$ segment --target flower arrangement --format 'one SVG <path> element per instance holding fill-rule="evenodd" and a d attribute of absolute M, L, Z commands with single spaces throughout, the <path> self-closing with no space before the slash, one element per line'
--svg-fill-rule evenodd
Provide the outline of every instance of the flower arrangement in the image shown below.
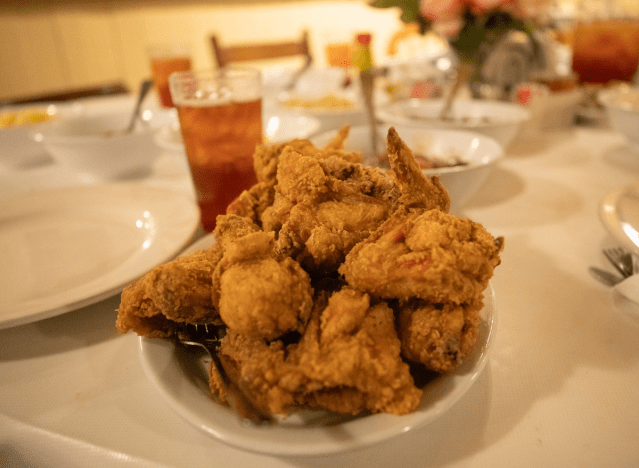
<path fill-rule="evenodd" d="M 457 80 L 449 99 L 449 104 L 462 83 L 470 81 L 471 77 L 479 71 L 480 65 L 487 55 L 504 36 L 513 31 L 522 31 L 532 39 L 532 44 L 537 45 L 532 33 L 536 27 L 536 18 L 547 0 L 374 0 L 370 5 L 377 8 L 399 8 L 401 12 L 400 19 L 406 23 L 417 23 L 422 34 L 431 30 L 446 37 L 451 47 L 456 53 L 460 61 Z"/>

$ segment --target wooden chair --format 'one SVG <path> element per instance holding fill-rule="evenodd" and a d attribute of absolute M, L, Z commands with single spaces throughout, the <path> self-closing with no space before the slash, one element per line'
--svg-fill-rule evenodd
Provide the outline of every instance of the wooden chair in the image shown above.
<path fill-rule="evenodd" d="M 301 40 L 297 41 L 280 42 L 260 44 L 240 44 L 228 46 L 222 46 L 215 35 L 211 36 L 212 45 L 216 60 L 219 67 L 223 67 L 231 63 L 249 61 L 255 61 L 268 59 L 301 56 L 305 58 L 304 69 L 309 67 L 312 62 L 312 56 L 310 52 L 308 40 L 308 33 L 304 30 Z"/>

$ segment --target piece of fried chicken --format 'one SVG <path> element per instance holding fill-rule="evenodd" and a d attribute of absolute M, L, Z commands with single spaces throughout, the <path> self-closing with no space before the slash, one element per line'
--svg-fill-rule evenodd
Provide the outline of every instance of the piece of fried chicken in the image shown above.
<path fill-rule="evenodd" d="M 216 226 L 215 234 L 217 242 L 211 248 L 198 251 L 178 258 L 165 264 L 159 265 L 148 272 L 141 278 L 125 288 L 122 293 L 115 326 L 121 334 L 132 330 L 139 335 L 153 338 L 171 336 L 182 323 L 200 324 L 209 323 L 221 323 L 219 314 L 213 302 L 213 275 L 223 256 L 225 248 L 233 245 L 236 239 L 260 230 L 257 226 L 248 219 L 236 216 L 221 216 Z"/>
<path fill-rule="evenodd" d="M 219 315 L 212 303 L 212 275 L 222 257 L 222 249 L 217 245 L 209 249 L 198 251 L 154 268 L 141 278 L 125 288 L 122 293 L 116 321 L 116 328 L 121 334 L 132 330 L 139 335 L 154 338 L 171 336 L 181 323 L 219 323 Z"/>
<path fill-rule="evenodd" d="M 396 307 L 398 330 L 398 334 L 401 342 L 402 354 L 406 359 L 423 364 L 426 368 L 440 373 L 449 372 L 458 367 L 474 348 L 479 332 L 480 318 L 479 314 L 483 306 L 483 295 L 480 296 L 470 304 L 435 304 L 419 300 L 412 300 L 402 303 Z"/>
<path fill-rule="evenodd" d="M 419 298 L 434 303 L 462 304 L 474 301 L 486 288 L 495 268 L 500 262 L 500 253 L 503 248 L 503 238 L 496 239 L 479 224 L 468 219 L 462 219 L 438 210 L 413 210 L 403 207 L 395 212 L 374 234 L 351 250 L 339 270 L 351 287 L 378 297 L 405 300 Z"/>
<path fill-rule="evenodd" d="M 251 233 L 249 228 L 248 233 L 227 244 L 222 240 L 224 254 L 213 275 L 212 301 L 219 311 L 221 318 L 228 328 L 244 335 L 255 337 L 261 339 L 272 340 L 290 332 L 302 332 L 310 316 L 313 294 L 310 277 L 297 262 L 290 258 L 277 256 L 275 252 L 274 234 L 258 230 Z M 222 237 L 221 231 L 230 223 L 249 222 L 244 218 L 227 215 L 217 217 L 219 225 L 214 232 Z"/>
<path fill-rule="evenodd" d="M 371 306 L 368 295 L 346 289 L 333 294 L 330 299 L 318 298 L 310 322 L 299 342 L 287 345 L 281 341 L 267 342 L 230 331 L 222 341 L 221 352 L 240 385 L 262 409 L 273 415 L 286 415 L 296 407 L 302 405 L 348 414 L 359 414 L 363 412 L 401 414 L 412 412 L 419 403 L 422 393 L 415 385 L 407 364 L 402 361 L 400 354 L 400 344 L 395 328 L 393 312 L 384 302 Z M 212 380 L 212 391 L 217 392 L 216 384 Z"/>

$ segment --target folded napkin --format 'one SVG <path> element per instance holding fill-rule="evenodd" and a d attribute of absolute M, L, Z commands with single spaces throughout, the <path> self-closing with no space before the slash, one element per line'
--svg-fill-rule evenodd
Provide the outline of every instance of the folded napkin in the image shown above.
<path fill-rule="evenodd" d="M 617 310 L 627 317 L 633 320 L 637 324 L 639 325 L 639 274 L 635 274 L 617 284 L 613 289 L 613 301 Z"/>
<path fill-rule="evenodd" d="M 625 279 L 616 285 L 614 286 L 614 290 L 622 295 L 628 299 L 634 302 L 639 306 L 639 274 L 635 274 Z"/>

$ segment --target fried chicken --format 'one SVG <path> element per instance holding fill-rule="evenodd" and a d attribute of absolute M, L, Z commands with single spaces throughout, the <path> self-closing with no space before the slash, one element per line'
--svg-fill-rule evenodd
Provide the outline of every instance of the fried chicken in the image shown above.
<path fill-rule="evenodd" d="M 410 210 L 404 207 L 397 210 L 375 233 L 352 249 L 339 269 L 351 287 L 378 297 L 404 300 L 419 298 L 435 303 L 464 304 L 479 296 L 487 286 L 495 268 L 500 262 L 500 253 L 503 248 L 503 238 L 496 239 L 479 224 L 467 219 L 461 219 L 438 210 Z"/>
<path fill-rule="evenodd" d="M 115 327 L 122 333 L 133 331 L 140 335 L 153 338 L 171 336 L 179 323 L 212 323 L 219 322 L 219 315 L 212 303 L 212 275 L 222 256 L 222 249 L 217 244 L 209 249 L 195 252 L 154 268 L 138 280 L 123 290 Z"/>
<path fill-rule="evenodd" d="M 402 354 L 406 359 L 423 364 L 428 369 L 441 373 L 452 371 L 459 366 L 474 348 L 479 332 L 480 318 L 479 314 L 483 306 L 483 296 L 481 296 L 469 304 L 456 305 L 451 303 L 445 304 L 434 304 L 419 300 L 412 300 L 399 305 L 397 309 L 398 334 L 401 341 Z"/>
<path fill-rule="evenodd" d="M 281 341 L 268 342 L 232 332 L 222 340 L 221 352 L 237 376 L 242 387 L 249 392 L 258 405 L 272 414 L 287 414 L 296 407 L 302 405 L 349 414 L 358 414 L 363 412 L 405 414 L 414 410 L 419 403 L 422 392 L 415 387 L 408 365 L 401 360 L 400 343 L 395 330 L 393 312 L 384 302 L 371 306 L 367 295 L 347 289 L 333 294 L 327 302 L 325 298 L 316 300 L 313 316 L 299 343 L 286 345 Z"/>
<path fill-rule="evenodd" d="M 224 254 L 213 275 L 212 303 L 219 309 L 220 316 L 228 328 L 245 335 L 268 340 L 273 340 L 288 332 L 303 330 L 309 318 L 312 306 L 313 289 L 310 284 L 310 278 L 297 262 L 288 257 L 278 258 L 274 251 L 274 234 L 258 230 L 236 238 L 227 246 L 225 236 L 222 232 L 229 223 L 236 222 L 241 223 L 241 218 L 219 216 L 220 228 L 215 231 L 222 239 Z"/>

